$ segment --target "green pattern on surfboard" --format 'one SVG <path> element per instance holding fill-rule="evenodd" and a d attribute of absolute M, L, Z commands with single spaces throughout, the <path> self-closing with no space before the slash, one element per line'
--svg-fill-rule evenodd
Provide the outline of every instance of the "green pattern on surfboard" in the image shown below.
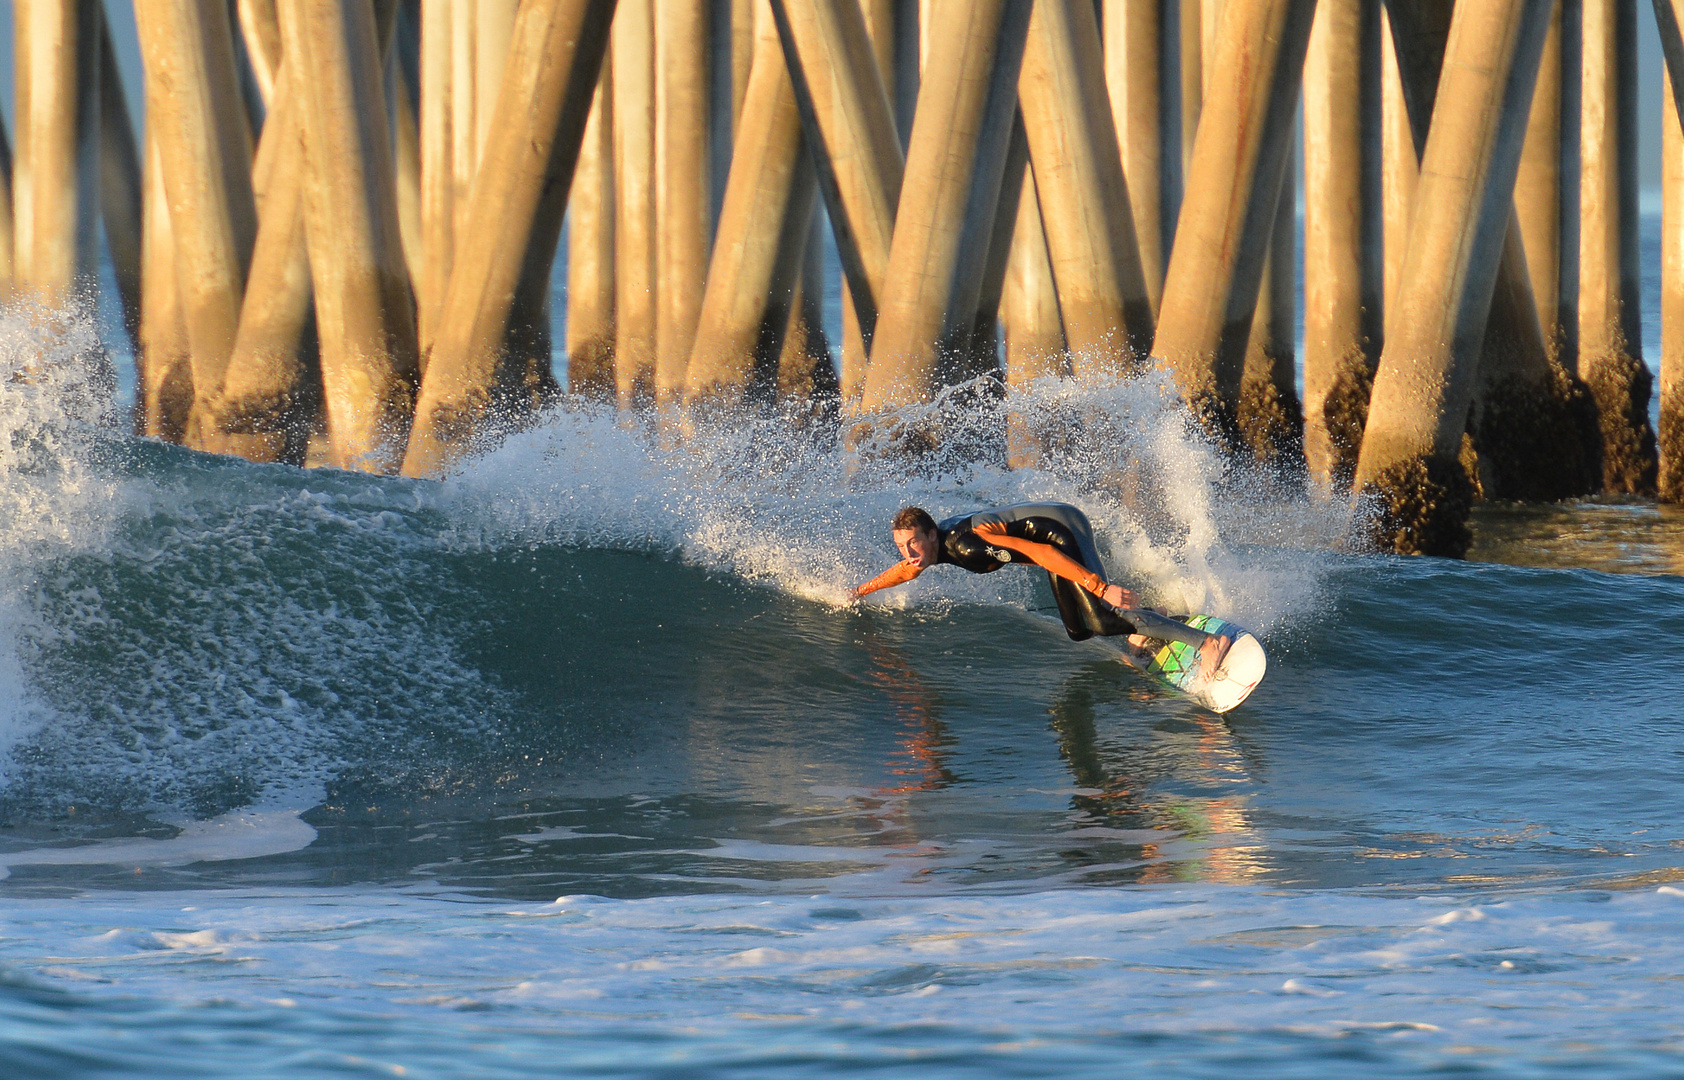
<path fill-rule="evenodd" d="M 1156 652 L 1147 668 L 1149 672 L 1160 676 L 1176 687 L 1184 689 L 1195 679 L 1199 671 L 1198 649 L 1184 642 L 1167 642 Z M 1188 617 L 1183 620 L 1187 625 L 1208 633 L 1217 634 L 1232 624 L 1214 616 L 1200 614 Z"/>

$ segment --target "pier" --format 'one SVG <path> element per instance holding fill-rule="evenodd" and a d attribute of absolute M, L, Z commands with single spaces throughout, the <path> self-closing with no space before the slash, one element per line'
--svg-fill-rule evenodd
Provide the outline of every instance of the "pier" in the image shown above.
<path fill-rule="evenodd" d="M 253 460 L 435 478 L 558 406 L 614 408 L 674 441 L 745 415 L 786 417 L 847 445 L 894 446 L 896 412 L 970 383 L 979 408 L 1051 380 L 1164 379 L 1225 452 L 1265 463 L 1315 499 L 1361 501 L 1377 551 L 1462 556 L 1476 499 L 1547 501 L 1601 494 L 1684 501 L 1684 0 L 636 0 L 134 0 L 145 102 L 126 101 L 108 9 L 97 0 L 14 0 L 14 130 L 0 138 L 0 293 L 51 312 L 89 294 L 107 257 L 136 363 L 135 433 Z M 1664 101 L 1659 387 L 1642 355 L 1637 149 L 1639 99 Z M 1653 20 L 1666 62 L 1664 85 L 1638 85 L 1638 20 Z M 1033 466 L 1037 433 L 1018 421 L 1001 427 L 998 461 Z M 565 335 L 552 334 L 552 272 L 566 240 Z M 904 438 L 907 455 L 943 436 L 937 429 Z M 824 326 L 825 305 L 841 305 L 839 341 Z"/>

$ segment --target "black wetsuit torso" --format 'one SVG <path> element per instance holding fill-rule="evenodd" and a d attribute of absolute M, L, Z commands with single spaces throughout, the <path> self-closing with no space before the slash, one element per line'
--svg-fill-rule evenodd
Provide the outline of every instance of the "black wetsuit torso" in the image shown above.
<path fill-rule="evenodd" d="M 957 518 L 949 519 L 938 525 L 938 552 L 937 563 L 953 564 L 973 573 L 990 573 L 1009 563 L 1033 563 L 1027 556 L 1009 549 L 991 545 L 973 530 L 972 514 Z M 1032 539 L 1026 531 L 1027 520 L 1006 523 L 1006 534 L 1015 538 Z"/>
<path fill-rule="evenodd" d="M 1008 536 L 1053 546 L 1081 566 L 1105 578 L 1105 572 L 1095 544 L 1091 523 L 1078 507 L 1061 503 L 1025 503 L 956 516 L 938 523 L 938 564 L 949 563 L 974 573 L 990 573 L 1009 563 L 1034 564 L 1028 556 L 990 544 L 973 529 L 980 524 L 1004 524 Z M 1048 571 L 1048 577 L 1066 632 L 1072 640 L 1141 633 L 1150 638 L 1181 641 L 1198 647 L 1209 635 L 1151 610 L 1135 609 L 1124 615 L 1081 586 Z"/>
<path fill-rule="evenodd" d="M 991 544 L 973 529 L 979 524 L 1003 524 L 1009 537 L 1050 545 L 1103 579 L 1105 573 L 1093 543 L 1091 525 L 1078 507 L 1058 503 L 1016 505 L 954 517 L 938 523 L 938 563 L 949 563 L 974 573 L 990 573 L 1009 563 L 1035 564 L 1029 556 Z M 1048 578 L 1068 635 L 1074 640 L 1083 640 L 1098 634 L 1107 636 L 1136 633 L 1135 626 L 1083 587 L 1048 571 Z"/>

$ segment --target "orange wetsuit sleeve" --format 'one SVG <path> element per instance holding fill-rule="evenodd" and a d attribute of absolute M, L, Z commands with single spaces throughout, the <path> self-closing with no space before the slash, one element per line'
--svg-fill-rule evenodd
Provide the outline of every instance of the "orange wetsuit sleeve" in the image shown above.
<path fill-rule="evenodd" d="M 861 597 L 873 592 L 903 584 L 916 578 L 923 570 L 911 561 L 902 561 L 865 583 L 856 588 L 856 596 Z"/>
<path fill-rule="evenodd" d="M 1058 576 L 1070 580 L 1095 595 L 1102 594 L 1107 585 L 1098 574 L 1080 565 L 1057 548 L 1051 545 L 1010 536 L 1006 533 L 1004 525 L 991 523 L 977 526 L 973 529 L 991 544 L 1023 554 L 1041 567 Z"/>

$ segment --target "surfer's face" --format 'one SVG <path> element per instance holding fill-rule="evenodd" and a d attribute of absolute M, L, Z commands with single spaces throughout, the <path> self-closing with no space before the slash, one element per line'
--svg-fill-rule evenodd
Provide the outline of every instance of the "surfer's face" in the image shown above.
<path fill-rule="evenodd" d="M 900 553 L 908 560 L 914 562 L 921 568 L 927 568 L 935 564 L 937 553 L 937 534 L 931 530 L 897 529 L 892 532 L 893 539 Z"/>

